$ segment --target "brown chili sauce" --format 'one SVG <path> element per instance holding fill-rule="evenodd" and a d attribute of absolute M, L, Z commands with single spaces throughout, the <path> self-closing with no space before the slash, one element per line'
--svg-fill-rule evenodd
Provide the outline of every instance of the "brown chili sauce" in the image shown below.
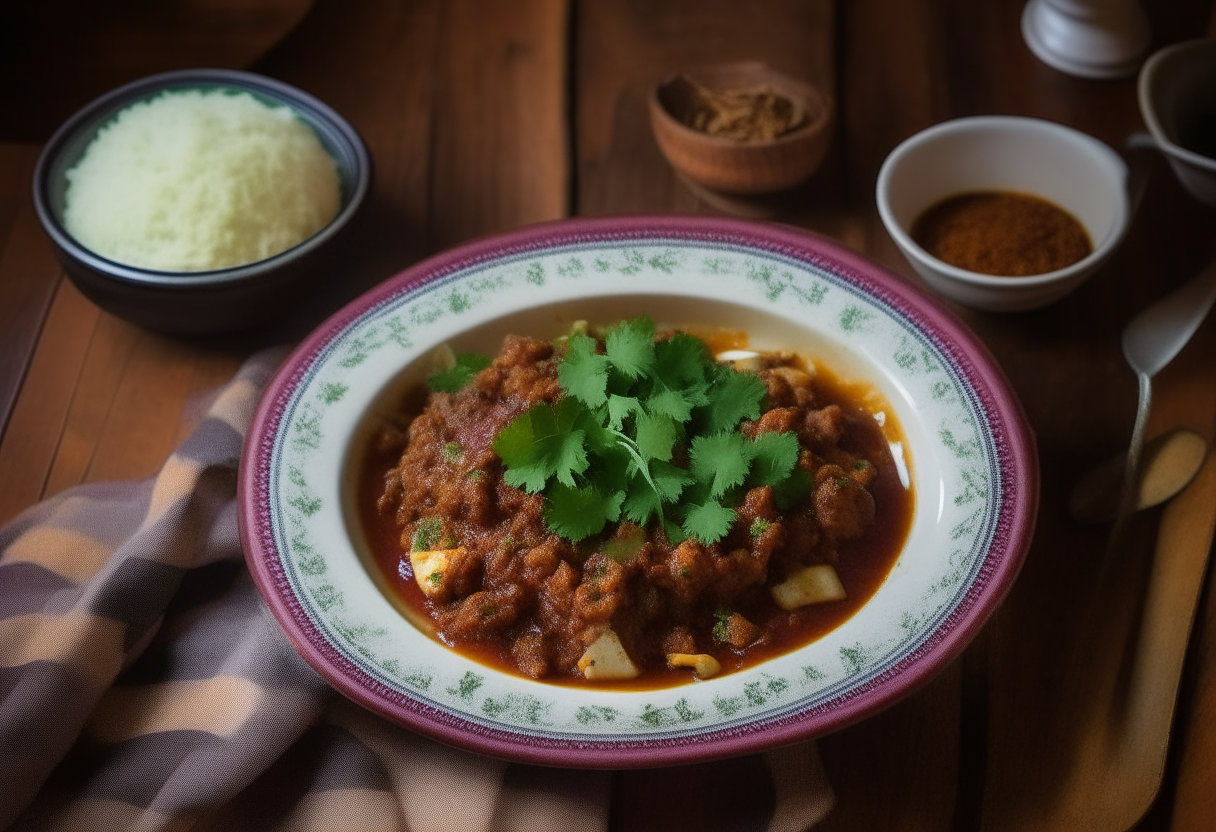
<path fill-rule="evenodd" d="M 762 353 L 758 373 L 768 389 L 760 418 L 741 427 L 749 437 L 773 430 L 796 432 L 802 449 L 799 462 L 816 485 L 804 501 L 784 513 L 777 509 L 771 487 L 754 488 L 738 495 L 737 519 L 727 538 L 708 546 L 689 539 L 673 545 L 658 528 L 641 530 L 629 523 L 574 545 L 545 527 L 543 497 L 507 485 L 491 442 L 502 427 L 536 403 L 556 401 L 563 394 L 556 380 L 557 356 L 552 342 L 509 335 L 494 362 L 456 394 L 410 390 L 393 420 L 370 442 L 360 473 L 357 503 L 378 578 L 400 610 L 445 644 L 469 658 L 507 672 L 555 683 L 626 689 L 669 687 L 695 679 L 689 667 L 668 667 L 667 654 L 709 654 L 717 660 L 723 674 L 744 669 L 817 640 L 853 615 L 877 590 L 898 558 L 911 522 L 914 495 L 902 482 L 890 445 L 900 435 L 888 409 L 883 425 L 867 407 L 880 400 L 869 386 L 843 384 L 827 370 L 790 353 Z M 814 563 L 832 565 L 848 597 L 787 610 L 776 604 L 770 588 Z M 587 681 L 577 665 L 587 646 L 609 627 L 642 673 L 626 681 Z M 440 530 L 433 545 L 458 553 L 445 567 L 445 591 L 429 598 L 413 575 L 409 552 L 423 521 Z M 709 341 L 714 351 L 732 339 Z"/>

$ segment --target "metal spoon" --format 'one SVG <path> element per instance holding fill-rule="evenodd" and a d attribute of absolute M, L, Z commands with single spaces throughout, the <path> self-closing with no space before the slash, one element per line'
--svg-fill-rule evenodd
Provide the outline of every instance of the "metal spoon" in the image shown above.
<path fill-rule="evenodd" d="M 1125 327 L 1122 338 L 1123 353 L 1129 365 L 1139 376 L 1139 401 L 1131 440 L 1127 456 L 1120 502 L 1111 538 L 1117 540 L 1136 502 L 1136 485 L 1145 432 L 1152 399 L 1151 382 L 1153 377 L 1172 361 L 1196 332 L 1216 300 L 1216 262 L 1213 262 L 1188 282 L 1137 314 Z"/>

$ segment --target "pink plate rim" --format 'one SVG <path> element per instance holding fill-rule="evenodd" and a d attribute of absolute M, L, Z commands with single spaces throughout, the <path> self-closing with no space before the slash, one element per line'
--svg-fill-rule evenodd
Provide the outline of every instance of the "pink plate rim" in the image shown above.
<path fill-rule="evenodd" d="M 476 240 L 426 259 L 379 284 L 332 315 L 290 353 L 262 394 L 245 440 L 238 483 L 238 518 L 242 545 L 255 583 L 295 650 L 329 683 L 349 698 L 397 724 L 435 740 L 470 751 L 521 763 L 596 769 L 650 767 L 697 763 L 757 752 L 810 739 L 844 728 L 889 706 L 920 687 L 963 651 L 1004 597 L 1020 571 L 1033 536 L 1039 497 L 1039 464 L 1034 438 L 1020 403 L 1004 373 L 985 345 L 945 306 L 871 260 L 822 235 L 781 224 L 727 218 L 668 215 L 635 215 L 555 220 Z M 354 320 L 391 297 L 472 266 L 508 256 L 560 246 L 631 240 L 664 239 L 742 246 L 778 254 L 822 268 L 885 304 L 929 339 L 969 385 L 985 415 L 995 449 L 1002 494 L 991 545 L 973 582 L 955 608 L 919 646 L 883 673 L 819 705 L 777 718 L 672 738 L 625 737 L 612 741 L 554 738 L 478 725 L 389 689 L 357 667 L 330 644 L 302 608 L 285 577 L 269 530 L 270 510 L 266 489 L 273 445 L 285 401 L 324 348 Z"/>

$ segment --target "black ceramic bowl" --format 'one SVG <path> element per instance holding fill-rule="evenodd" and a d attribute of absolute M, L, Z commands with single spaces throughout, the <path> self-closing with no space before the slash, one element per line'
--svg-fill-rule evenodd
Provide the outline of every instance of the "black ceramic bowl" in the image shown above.
<path fill-rule="evenodd" d="M 248 72 L 220 69 L 191 69 L 152 75 L 115 89 L 86 105 L 57 130 L 45 147 L 34 170 L 33 195 L 37 214 L 65 271 L 84 295 L 106 311 L 152 329 L 183 334 L 214 333 L 248 328 L 266 320 L 316 274 L 320 256 L 347 227 L 368 194 L 372 173 L 370 156 L 360 135 L 338 113 L 311 95 L 279 81 Z M 218 88 L 247 92 L 268 104 L 290 106 L 313 130 L 338 167 L 341 200 L 338 213 L 326 226 L 303 242 L 272 257 L 244 265 L 208 271 L 175 272 L 135 267 L 110 260 L 80 245 L 62 225 L 67 171 L 76 164 L 99 129 L 129 104 L 149 98 L 165 90 Z"/>

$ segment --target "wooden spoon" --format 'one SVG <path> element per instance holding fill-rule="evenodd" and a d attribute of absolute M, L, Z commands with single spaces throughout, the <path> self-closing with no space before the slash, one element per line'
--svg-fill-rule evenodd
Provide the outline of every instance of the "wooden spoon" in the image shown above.
<path fill-rule="evenodd" d="M 1207 452 L 1207 443 L 1203 436 L 1191 429 L 1177 428 L 1157 437 L 1144 446 L 1138 469 L 1138 481 L 1135 491 L 1134 510 L 1141 510 L 1157 506 L 1174 496 L 1186 486 L 1200 469 Z M 1093 523 L 1113 520 L 1118 510 L 1126 464 L 1126 452 L 1113 457 L 1081 478 L 1074 487 L 1069 504 L 1070 514 L 1080 523 Z"/>
<path fill-rule="evenodd" d="M 1152 803 L 1162 780 L 1181 673 L 1216 524 L 1216 456 L 1209 455 L 1195 479 L 1163 510 L 1142 609 L 1130 628 L 1127 651 L 1098 648 L 1108 661 L 1104 695 L 1090 700 L 1084 709 L 1076 763 L 1060 792 L 1068 799 L 1057 816 L 1066 822 L 1061 828 L 1123 830 L 1132 828 Z"/>
<path fill-rule="evenodd" d="M 1074 832 L 1078 830 L 1114 832 L 1131 829 L 1152 804 L 1162 782 L 1183 663 L 1216 525 L 1216 455 L 1210 454 L 1187 487 L 1163 507 L 1151 563 L 1145 570 L 1138 552 L 1117 562 L 1110 573 L 1112 579 L 1095 595 L 1102 600 L 1070 660 L 1068 671 L 1053 694 L 1061 702 L 1058 713 L 1019 727 L 1024 737 L 1015 745 L 1020 764 L 1014 769 L 999 767 L 1015 779 L 1036 778 L 1026 797 L 1015 782 L 1007 782 L 984 800 L 983 832 Z M 1042 777 L 1050 777 L 1051 788 L 1043 788 Z"/>

